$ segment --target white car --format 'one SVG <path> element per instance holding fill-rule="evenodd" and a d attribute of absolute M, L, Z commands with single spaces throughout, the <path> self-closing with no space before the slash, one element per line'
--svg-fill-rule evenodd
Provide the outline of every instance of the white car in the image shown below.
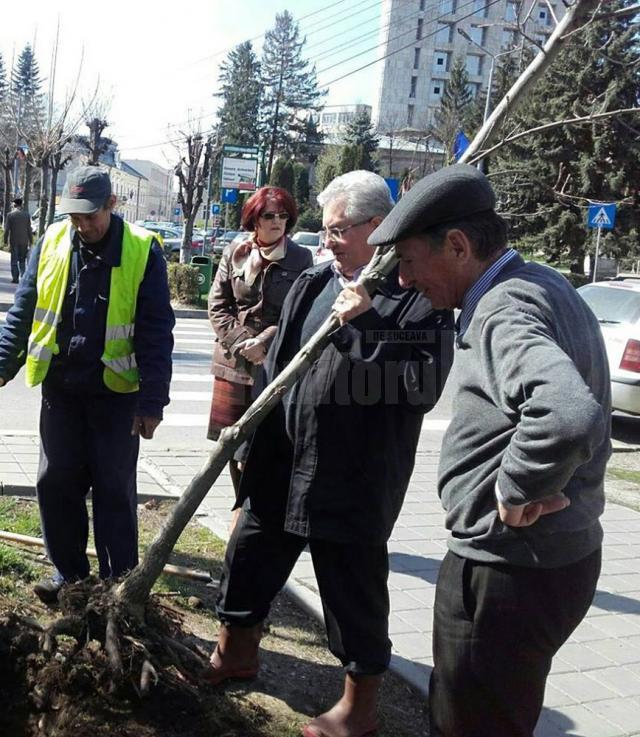
<path fill-rule="evenodd" d="M 611 375 L 613 409 L 640 416 L 640 279 L 623 278 L 604 282 L 597 282 L 581 287 L 578 292 L 592 310 L 599 321 L 605 344 Z"/>
<path fill-rule="evenodd" d="M 299 231 L 292 235 L 292 240 L 298 244 L 307 248 L 311 251 L 313 258 L 313 263 L 316 264 L 333 259 L 333 252 L 322 244 L 322 232 Z"/>

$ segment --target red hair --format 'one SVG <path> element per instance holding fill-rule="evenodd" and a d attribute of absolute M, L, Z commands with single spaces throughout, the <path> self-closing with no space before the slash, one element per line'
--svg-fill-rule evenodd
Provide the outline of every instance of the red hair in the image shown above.
<path fill-rule="evenodd" d="M 296 204 L 289 192 L 282 188 L 269 186 L 265 186 L 260 188 L 247 200 L 242 209 L 241 216 L 241 225 L 245 230 L 252 231 L 255 229 L 259 216 L 263 213 L 266 208 L 268 198 L 276 201 L 282 211 L 288 212 L 289 217 L 286 223 L 285 233 L 289 233 L 295 224 L 297 220 L 298 213 Z"/>

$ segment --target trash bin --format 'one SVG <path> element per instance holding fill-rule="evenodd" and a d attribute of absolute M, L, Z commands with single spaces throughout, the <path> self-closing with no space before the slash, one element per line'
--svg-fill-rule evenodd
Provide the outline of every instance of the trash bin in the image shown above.
<path fill-rule="evenodd" d="M 212 259 L 208 256 L 192 256 L 190 264 L 198 269 L 198 274 L 197 278 L 200 298 L 207 297 L 211 286 L 212 278 Z"/>

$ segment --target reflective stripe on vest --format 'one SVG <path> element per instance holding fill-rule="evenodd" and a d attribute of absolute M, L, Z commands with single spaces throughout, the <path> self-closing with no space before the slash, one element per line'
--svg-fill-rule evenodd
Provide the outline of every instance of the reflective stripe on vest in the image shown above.
<path fill-rule="evenodd" d="M 103 379 L 107 387 L 116 392 L 130 392 L 138 390 L 139 379 L 133 344 L 135 313 L 139 288 L 144 276 L 154 234 L 124 222 L 120 267 L 111 267 L 110 287 L 105 334 L 105 348 L 101 359 L 104 366 Z M 37 279 L 37 300 L 29 343 L 26 365 L 26 382 L 28 386 L 33 386 L 43 381 L 48 371 L 52 357 L 60 351 L 56 341 L 56 328 L 61 316 L 67 284 L 72 248 L 70 222 L 65 222 L 50 227 L 46 232 L 42 246 Z"/>

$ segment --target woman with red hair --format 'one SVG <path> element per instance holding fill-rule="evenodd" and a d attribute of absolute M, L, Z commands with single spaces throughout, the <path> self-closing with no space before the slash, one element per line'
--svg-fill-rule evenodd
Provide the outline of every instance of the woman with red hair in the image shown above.
<path fill-rule="evenodd" d="M 214 383 L 208 435 L 208 439 L 217 440 L 222 429 L 235 423 L 249 406 L 255 372 L 264 359 L 275 334 L 280 313 L 285 297 L 298 275 L 313 264 L 311 251 L 294 243 L 288 236 L 297 219 L 297 207 L 291 195 L 282 188 L 266 186 L 257 190 L 247 201 L 242 209 L 241 224 L 248 238 L 241 242 L 234 241 L 225 248 L 209 295 L 208 306 L 209 317 L 217 338 L 214 350 L 212 370 Z M 230 463 L 230 474 L 236 494 L 240 476 L 238 463 L 234 459 Z"/>

